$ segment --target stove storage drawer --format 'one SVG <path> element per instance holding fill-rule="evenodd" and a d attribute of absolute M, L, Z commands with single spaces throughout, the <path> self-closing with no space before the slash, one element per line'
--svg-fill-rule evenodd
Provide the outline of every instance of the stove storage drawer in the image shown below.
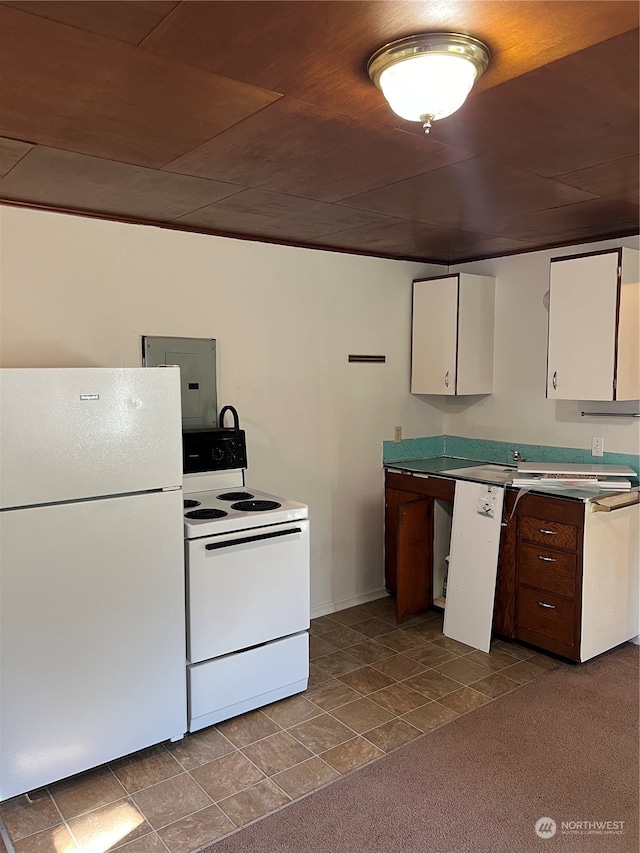
<path fill-rule="evenodd" d="M 291 522 L 186 540 L 187 590 L 188 660 L 193 664 L 303 631 L 309 627 L 309 520 L 296 520 Z"/>
<path fill-rule="evenodd" d="M 308 634 L 305 632 L 241 652 L 231 654 L 188 667 L 189 731 L 193 732 L 243 713 L 305 690 L 308 684 L 309 663 Z"/>

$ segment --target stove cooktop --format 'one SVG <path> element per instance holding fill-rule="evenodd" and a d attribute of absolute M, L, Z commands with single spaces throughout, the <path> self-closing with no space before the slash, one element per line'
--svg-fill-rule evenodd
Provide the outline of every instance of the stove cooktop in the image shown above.
<path fill-rule="evenodd" d="M 276 524 L 308 518 L 308 506 L 247 487 L 239 490 L 220 489 L 189 494 L 187 499 L 191 508 L 185 508 L 184 515 L 185 538 L 189 539 Z"/>

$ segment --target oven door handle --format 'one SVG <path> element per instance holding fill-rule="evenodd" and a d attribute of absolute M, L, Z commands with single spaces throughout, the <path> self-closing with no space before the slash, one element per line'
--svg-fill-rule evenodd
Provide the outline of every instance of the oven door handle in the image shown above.
<path fill-rule="evenodd" d="M 217 550 L 222 548 L 231 547 L 274 538 L 295 534 L 302 533 L 302 528 L 297 527 L 285 530 L 273 531 L 261 534 L 230 540 L 219 542 L 209 543 L 205 545 L 205 550 Z"/>

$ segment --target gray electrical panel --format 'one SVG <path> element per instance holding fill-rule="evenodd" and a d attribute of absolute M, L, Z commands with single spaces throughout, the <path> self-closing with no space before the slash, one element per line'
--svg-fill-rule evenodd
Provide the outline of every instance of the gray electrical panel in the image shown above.
<path fill-rule="evenodd" d="M 179 366 L 181 381 L 182 418 L 183 429 L 217 426 L 216 343 L 215 339 L 204 339 L 169 337 L 144 336 L 142 340 L 143 358 L 143 365 L 151 367 L 168 364 Z"/>

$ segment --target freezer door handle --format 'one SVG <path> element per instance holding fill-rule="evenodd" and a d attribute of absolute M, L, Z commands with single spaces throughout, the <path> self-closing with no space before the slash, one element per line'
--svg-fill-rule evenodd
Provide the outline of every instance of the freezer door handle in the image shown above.
<path fill-rule="evenodd" d="M 265 540 L 301 533 L 302 529 L 298 527 L 290 529 L 270 532 L 219 542 L 210 543 L 205 545 L 205 550 L 215 550 Z"/>

